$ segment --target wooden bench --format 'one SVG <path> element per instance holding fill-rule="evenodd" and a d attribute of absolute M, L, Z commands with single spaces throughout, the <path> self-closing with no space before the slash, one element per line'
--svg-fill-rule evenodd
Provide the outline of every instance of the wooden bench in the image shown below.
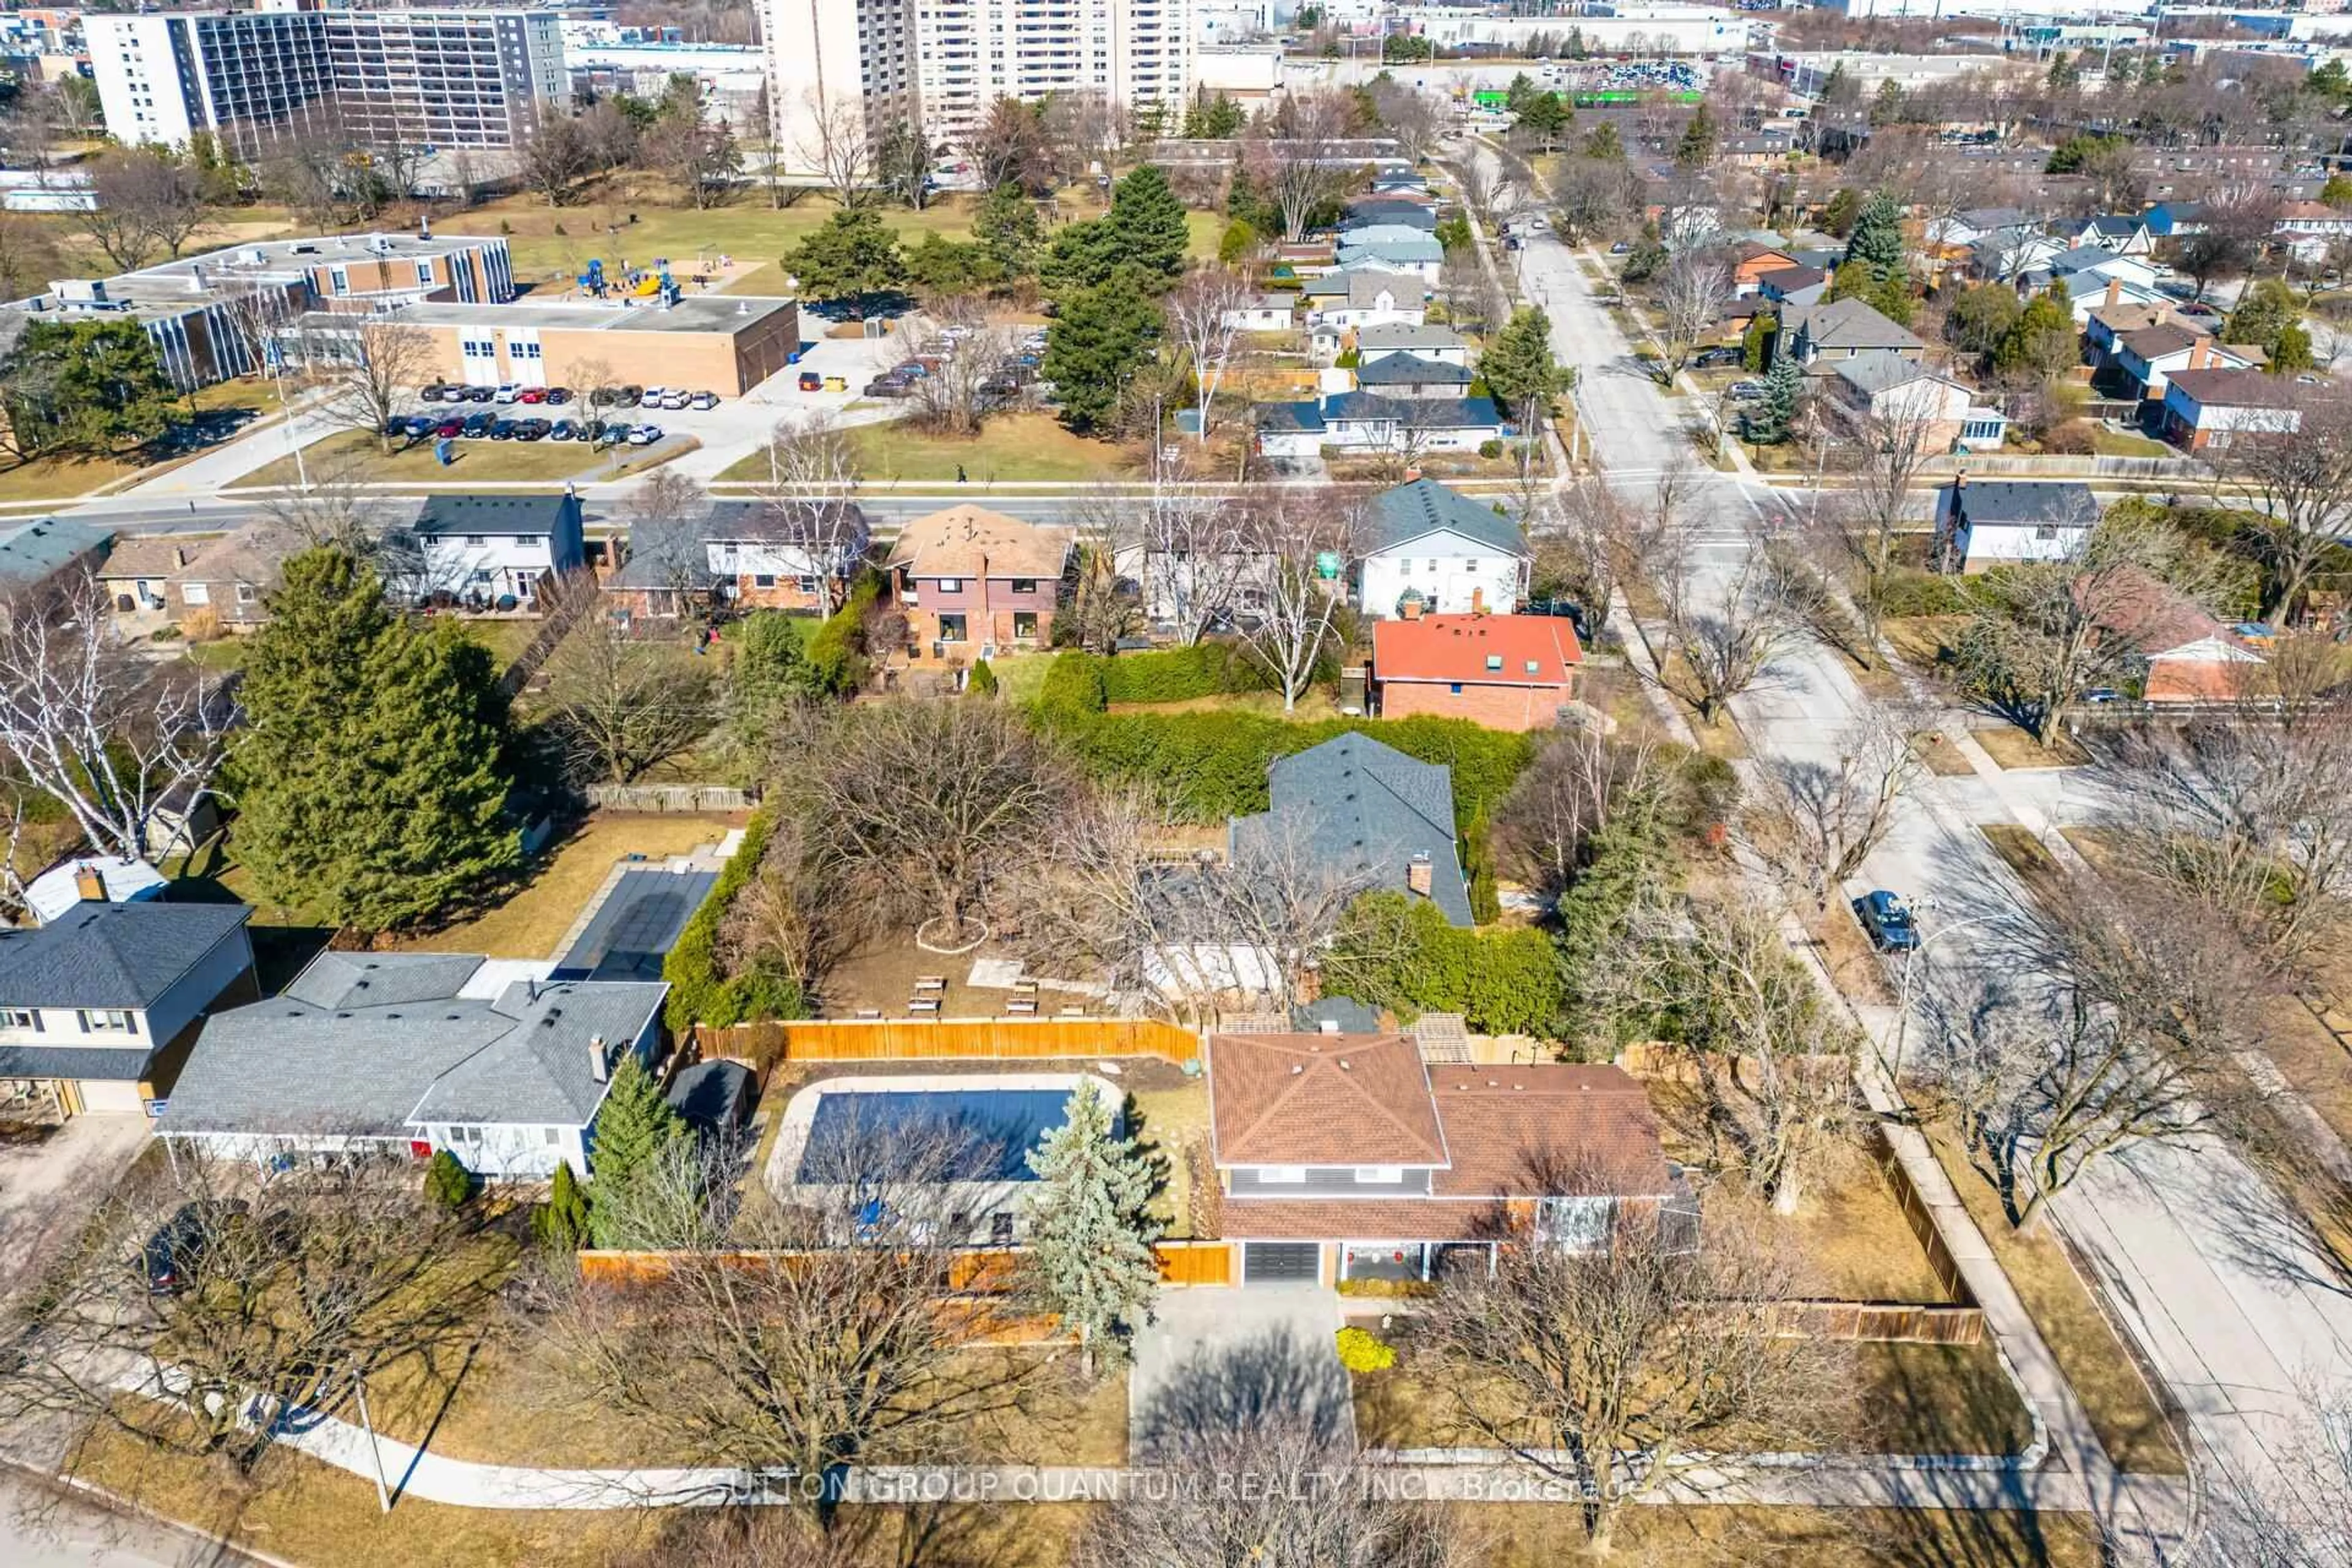
<path fill-rule="evenodd" d="M 936 996 L 917 996 L 909 1002 L 908 1009 L 910 1016 L 936 1016 L 940 1012 L 941 1001 Z"/>
<path fill-rule="evenodd" d="M 943 994 L 946 988 L 946 981 L 943 976 L 926 975 L 916 978 L 913 990 L 917 995 L 937 993 Z"/>
<path fill-rule="evenodd" d="M 1038 1009 L 1037 1000 L 1034 997 L 1014 996 L 1006 1003 L 1006 1016 L 1034 1016 Z"/>

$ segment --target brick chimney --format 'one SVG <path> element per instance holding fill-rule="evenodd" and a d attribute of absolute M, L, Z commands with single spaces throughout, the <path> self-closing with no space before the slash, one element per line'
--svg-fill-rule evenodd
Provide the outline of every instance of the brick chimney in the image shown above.
<path fill-rule="evenodd" d="M 2118 304 L 2120 297 L 2121 279 L 2111 276 L 2106 284 L 2104 300 L 2104 308 L 2112 308 Z"/>
<path fill-rule="evenodd" d="M 74 879 L 79 898 L 84 901 L 108 902 L 108 895 L 102 874 L 93 863 L 82 862 L 76 866 Z"/>
<path fill-rule="evenodd" d="M 1474 587 L 1471 603 L 1470 613 L 1475 616 L 1483 616 L 1486 613 L 1483 587 Z"/>
<path fill-rule="evenodd" d="M 192 557 L 185 546 L 174 545 L 173 549 L 175 569 L 184 569 L 189 563 Z"/>
<path fill-rule="evenodd" d="M 589 1068 L 593 1081 L 601 1085 L 608 1081 L 610 1068 L 606 1040 L 602 1035 L 593 1036 L 587 1046 Z"/>
<path fill-rule="evenodd" d="M 1417 853 L 1412 858 L 1407 868 L 1407 887 L 1411 893 L 1425 899 L 1432 898 L 1433 888 L 1433 863 L 1426 853 Z"/>
<path fill-rule="evenodd" d="M 2200 337 L 2191 346 L 2187 368 L 2193 370 L 2206 368 L 2209 361 L 2210 347 L 2210 340 Z"/>

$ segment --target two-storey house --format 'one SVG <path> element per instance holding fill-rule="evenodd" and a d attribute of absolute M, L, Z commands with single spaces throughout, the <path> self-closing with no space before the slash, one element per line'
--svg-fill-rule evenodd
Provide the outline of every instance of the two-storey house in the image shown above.
<path fill-rule="evenodd" d="M 1064 579 L 1075 549 L 1074 532 L 1066 527 L 1041 525 L 965 503 L 908 521 L 902 529 L 884 563 L 893 599 L 907 616 L 911 657 L 964 662 L 1007 647 L 1044 647 L 1048 643 Z"/>
<path fill-rule="evenodd" d="M 551 495 L 436 495 L 425 500 L 410 529 L 416 545 L 419 597 L 448 596 L 489 607 L 510 599 L 514 607 L 531 607 L 543 580 L 582 568 L 585 560 L 582 507 L 575 492 Z"/>

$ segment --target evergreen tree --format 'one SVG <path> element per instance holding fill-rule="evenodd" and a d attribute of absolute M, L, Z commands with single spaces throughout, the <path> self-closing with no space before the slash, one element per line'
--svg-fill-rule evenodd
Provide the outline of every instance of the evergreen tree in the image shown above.
<path fill-rule="evenodd" d="M 987 658 L 979 658 L 974 661 L 968 674 L 965 693 L 968 697 L 983 700 L 993 699 L 999 690 L 999 682 Z"/>
<path fill-rule="evenodd" d="M 1820 226 L 1830 234 L 1842 237 L 1850 233 L 1856 217 L 1861 197 L 1851 187 L 1841 187 L 1821 209 L 1819 216 Z"/>
<path fill-rule="evenodd" d="M 1128 378 L 1150 354 L 1161 323 L 1156 300 L 1155 279 L 1133 268 L 1121 268 L 1096 287 L 1074 290 L 1060 299 L 1041 369 L 1055 383 L 1066 422 L 1076 431 L 1091 431 L 1106 422 L 1116 409 Z"/>
<path fill-rule="evenodd" d="M 1768 368 L 1771 345 L 1777 328 L 1777 318 L 1760 310 L 1752 315 L 1742 335 L 1743 368 L 1751 374 L 1761 374 Z"/>
<path fill-rule="evenodd" d="M 790 617 L 778 611 L 761 610 L 746 618 L 736 634 L 728 676 L 727 713 L 738 745 L 748 756 L 761 756 L 784 715 L 794 702 L 825 695 L 822 673 L 809 660 L 797 627 Z"/>
<path fill-rule="evenodd" d="M 1613 121 L 1603 121 L 1586 134 L 1581 146 L 1582 155 L 1590 159 L 1611 162 L 1622 162 L 1625 158 L 1621 136 Z"/>
<path fill-rule="evenodd" d="M 1793 355 L 1781 355 L 1774 361 L 1765 380 L 1765 396 L 1748 422 L 1749 439 L 1759 444 L 1779 444 L 1789 440 L 1801 405 L 1803 379 Z"/>
<path fill-rule="evenodd" d="M 1243 168 L 1234 174 L 1227 196 L 1226 212 L 1230 219 L 1247 223 L 1258 235 L 1279 233 L 1282 227 L 1282 216 L 1279 207 L 1246 170 Z"/>
<path fill-rule="evenodd" d="M 844 303 L 854 316 L 861 318 L 878 298 L 907 282 L 906 266 L 894 234 L 885 226 L 880 213 L 870 207 L 856 207 L 836 212 L 782 259 L 783 267 L 798 279 L 803 293 L 813 299 Z"/>
<path fill-rule="evenodd" d="M 1044 244 L 1043 230 L 1035 205 L 1017 184 L 1007 181 L 991 192 L 974 218 L 973 233 L 1010 279 L 1034 275 Z"/>
<path fill-rule="evenodd" d="M 0 411 L 5 411 L 7 446 L 26 459 L 49 454 L 101 457 L 153 440 L 171 426 L 180 395 L 164 373 L 156 346 L 138 322 L 126 319 L 63 321 L 29 319 L 0 363 Z"/>
<path fill-rule="evenodd" d="M 2052 289 L 2030 301 L 1994 351 L 1994 369 L 2002 374 L 2025 372 L 2051 377 L 2079 361 L 2078 337 L 2071 307 L 2062 286 L 2053 284 Z"/>
<path fill-rule="evenodd" d="M 2228 317 L 2222 337 L 2227 343 L 2257 345 L 2264 349 L 2273 374 L 2285 369 L 2308 369 L 2310 340 L 2300 325 L 2300 313 L 2291 289 L 2280 279 L 2265 279 L 2250 285 L 2243 292 L 2237 309 Z M 2291 332 L 2298 338 L 2302 365 L 2282 366 L 2279 363 L 2282 343 Z"/>
<path fill-rule="evenodd" d="M 240 696 L 249 720 L 234 752 L 240 856 L 266 894 L 337 923 L 379 931 L 429 914 L 518 863 L 516 826 L 508 816 L 508 707 L 487 649 L 446 617 L 426 627 L 389 611 L 374 572 L 344 551 L 322 547 L 289 558 L 268 603 L 272 618 L 252 640 Z"/>
<path fill-rule="evenodd" d="M 1899 122 L 1905 110 L 1905 98 L 1900 85 L 1891 78 L 1883 82 L 1875 96 L 1870 114 L 1870 121 L 1873 126 L 1884 126 Z"/>
<path fill-rule="evenodd" d="M 1850 258 L 1837 265 L 1832 274 L 1825 298 L 1827 301 L 1833 302 L 1851 298 L 1866 298 L 1876 286 L 1876 280 L 1867 263 L 1858 258 Z"/>
<path fill-rule="evenodd" d="M 619 1245 L 618 1225 L 625 1205 L 616 1201 L 630 1184 L 674 1140 L 689 1135 L 666 1100 L 658 1082 L 646 1071 L 635 1051 L 624 1051 L 612 1074 L 606 1096 L 593 1123 L 591 1165 L 593 1201 L 588 1215 L 589 1233 L 599 1247 Z"/>
<path fill-rule="evenodd" d="M 450 1150 L 443 1149 L 436 1152 L 426 1165 L 423 1180 L 425 1195 L 437 1207 L 453 1212 L 463 1207 L 473 1194 L 473 1177 Z"/>
<path fill-rule="evenodd" d="M 1495 335 L 1478 359 L 1478 373 L 1495 396 L 1499 399 L 1526 425 L 1532 412 L 1564 384 L 1549 342 L 1550 322 L 1541 309 L 1522 307 L 1515 310 L 1508 322 Z"/>
<path fill-rule="evenodd" d="M 1110 209 L 1105 219 L 1111 241 L 1114 266 L 1131 265 L 1169 283 L 1181 274 L 1190 237 L 1184 207 L 1158 167 L 1146 163 L 1120 180 L 1115 187 Z"/>
<path fill-rule="evenodd" d="M 1679 168 L 1688 172 L 1703 170 L 1714 158 L 1717 141 L 1717 133 L 1711 110 L 1703 98 L 1696 110 L 1676 149 L 1674 160 Z"/>
<path fill-rule="evenodd" d="M 1567 988 L 1572 998 L 1591 996 L 1593 973 L 1622 932 L 1630 911 L 1664 884 L 1673 863 L 1670 840 L 1659 801 L 1650 795 L 1624 801 L 1588 840 L 1585 864 L 1559 901 L 1559 929 L 1557 946 Z"/>
<path fill-rule="evenodd" d="M 1882 280 L 1902 268 L 1904 248 L 1901 229 L 1902 205 L 1885 193 L 1874 194 L 1861 204 L 1847 240 L 1846 260 L 1860 260 L 1868 266 L 1874 279 Z"/>
<path fill-rule="evenodd" d="M 1251 257 L 1258 247 L 1258 232 L 1252 224 L 1241 218 L 1231 218 L 1226 223 L 1218 248 L 1218 261 L 1227 266 L 1237 265 Z"/>
<path fill-rule="evenodd" d="M 1515 128 L 1536 137 L 1547 151 L 1572 128 L 1573 111 L 1565 100 L 1557 92 L 1545 92 L 1531 98 L 1518 112 L 1515 121 Z"/>
<path fill-rule="evenodd" d="M 576 1251 L 588 1236 L 589 1214 L 587 1197 L 567 1161 L 560 1163 L 551 1179 L 549 1200 L 532 1216 L 533 1232 L 543 1246 L 563 1254 Z"/>
<path fill-rule="evenodd" d="M 1523 71 L 1515 74 L 1506 90 L 1506 107 L 1515 115 L 1524 113 L 1530 103 L 1544 95 L 1531 78 Z"/>
<path fill-rule="evenodd" d="M 1068 1099 L 1063 1125 L 1045 1134 L 1025 1160 L 1038 1181 L 1024 1196 L 1034 1276 L 1040 1293 L 1080 1340 L 1083 1373 L 1091 1380 L 1098 1350 L 1118 1348 L 1119 1335 L 1147 1320 L 1160 1279 L 1153 1246 L 1160 1228 L 1147 1210 L 1153 1184 L 1151 1163 L 1118 1127 L 1108 1098 L 1083 1084 Z"/>

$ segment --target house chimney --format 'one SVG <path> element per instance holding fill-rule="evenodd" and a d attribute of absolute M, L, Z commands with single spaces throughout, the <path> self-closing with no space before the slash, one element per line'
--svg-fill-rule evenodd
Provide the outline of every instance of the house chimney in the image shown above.
<path fill-rule="evenodd" d="M 2115 307 L 2119 301 L 2121 282 L 2119 278 L 2112 277 L 2107 280 L 2103 305 L 2107 308 Z"/>
<path fill-rule="evenodd" d="M 102 875 L 96 866 L 89 861 L 77 864 L 74 879 L 79 898 L 84 901 L 107 902 L 108 895 Z"/>
<path fill-rule="evenodd" d="M 1407 886 L 1411 893 L 1426 899 L 1433 895 L 1433 865 L 1430 857 L 1425 853 L 1417 853 L 1412 858 L 1407 868 Z"/>
<path fill-rule="evenodd" d="M 2210 343 L 2210 339 L 2200 337 L 2191 345 L 2188 368 L 2194 370 L 2205 368 L 2208 363 Z"/>
<path fill-rule="evenodd" d="M 588 1042 L 589 1068 L 593 1081 L 602 1084 L 608 1081 L 609 1067 L 606 1041 L 603 1035 L 595 1035 Z"/>
<path fill-rule="evenodd" d="M 1483 587 L 1474 587 L 1471 603 L 1470 612 L 1473 616 L 1483 616 L 1486 613 L 1484 599 Z"/>

